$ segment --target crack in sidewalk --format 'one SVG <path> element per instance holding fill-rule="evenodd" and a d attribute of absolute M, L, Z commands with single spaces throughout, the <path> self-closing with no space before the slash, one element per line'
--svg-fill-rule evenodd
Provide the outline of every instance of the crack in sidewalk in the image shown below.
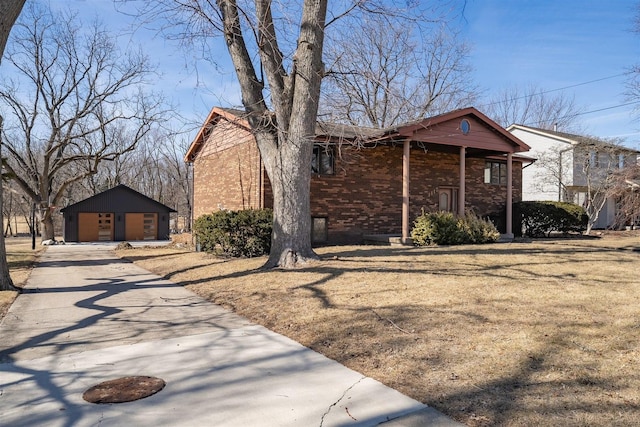
<path fill-rule="evenodd" d="M 362 376 L 362 377 L 346 389 L 340 397 L 340 398 L 330 405 L 326 411 L 322 416 L 319 427 L 323 427 L 323 425 L 325 418 L 331 411 L 333 407 L 340 403 L 351 389 L 352 389 L 362 381 L 367 378 L 366 376 Z M 353 417 L 349 414 L 349 416 Z"/>

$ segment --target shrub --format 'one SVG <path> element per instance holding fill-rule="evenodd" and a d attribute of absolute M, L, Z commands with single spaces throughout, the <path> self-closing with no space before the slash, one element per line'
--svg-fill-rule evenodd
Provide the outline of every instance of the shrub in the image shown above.
<path fill-rule="evenodd" d="M 424 213 L 415 220 L 411 234 L 414 244 L 420 246 L 431 245 L 435 244 L 442 245 L 473 244 L 495 242 L 499 237 L 499 233 L 494 225 L 490 221 L 482 219 L 473 214 L 468 213 L 463 217 L 459 217 L 450 212 L 442 212 Z"/>
<path fill-rule="evenodd" d="M 234 257 L 253 257 L 268 254 L 270 249 L 273 217 L 272 210 L 268 209 L 256 210 L 220 211 L 199 217 L 194 224 L 194 232 L 202 250 L 209 253 L 221 254 Z"/>
<path fill-rule="evenodd" d="M 573 232 L 580 232 L 586 229 L 588 218 L 585 210 L 581 207 L 572 203 L 560 202 L 553 202 L 523 201 L 515 204 L 514 206 L 520 217 L 522 224 L 523 234 L 532 237 L 539 237 L 548 236 L 555 231 L 564 233 Z"/>
<path fill-rule="evenodd" d="M 489 219 L 483 219 L 472 213 L 466 213 L 465 217 L 461 219 L 461 226 L 465 229 L 466 233 L 469 237 L 469 243 L 478 244 L 495 242 L 499 239 L 500 234 L 495 225 Z"/>

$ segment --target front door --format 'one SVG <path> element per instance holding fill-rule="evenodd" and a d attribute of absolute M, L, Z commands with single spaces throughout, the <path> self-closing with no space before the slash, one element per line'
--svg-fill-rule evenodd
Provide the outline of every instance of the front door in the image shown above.
<path fill-rule="evenodd" d="M 440 187 L 438 193 L 438 202 L 439 210 L 442 211 L 457 213 L 458 199 L 458 189 L 451 187 Z"/>

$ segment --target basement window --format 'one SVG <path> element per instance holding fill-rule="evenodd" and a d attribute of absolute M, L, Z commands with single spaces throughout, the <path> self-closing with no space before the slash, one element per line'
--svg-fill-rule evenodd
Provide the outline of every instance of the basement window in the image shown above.
<path fill-rule="evenodd" d="M 312 217 L 312 222 L 311 239 L 312 243 L 326 243 L 328 240 L 328 236 L 327 217 Z"/>
<path fill-rule="evenodd" d="M 312 173 L 323 175 L 334 175 L 334 155 L 333 148 L 326 146 L 314 145 L 313 150 L 311 169 L 312 169 Z"/>

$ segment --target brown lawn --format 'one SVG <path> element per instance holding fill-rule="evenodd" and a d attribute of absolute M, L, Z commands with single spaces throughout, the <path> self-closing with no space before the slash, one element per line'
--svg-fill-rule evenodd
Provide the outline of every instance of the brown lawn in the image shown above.
<path fill-rule="evenodd" d="M 323 261 L 295 271 L 260 271 L 264 259 L 225 260 L 175 247 L 132 249 L 119 254 L 259 323 L 435 408 L 470 426 L 597 425 L 638 425 L 640 418 L 640 237 L 620 234 L 599 239 L 566 239 L 493 245 L 427 248 L 399 248 L 366 246 L 318 248 Z"/>
<path fill-rule="evenodd" d="M 13 282 L 16 287 L 22 287 L 25 285 L 36 259 L 37 255 L 43 248 L 37 246 L 35 251 L 31 249 L 31 238 L 17 237 L 6 237 L 5 242 L 7 257 L 11 277 Z M 11 291 L 0 291 L 0 320 L 4 316 L 17 295 L 17 292 Z"/>

